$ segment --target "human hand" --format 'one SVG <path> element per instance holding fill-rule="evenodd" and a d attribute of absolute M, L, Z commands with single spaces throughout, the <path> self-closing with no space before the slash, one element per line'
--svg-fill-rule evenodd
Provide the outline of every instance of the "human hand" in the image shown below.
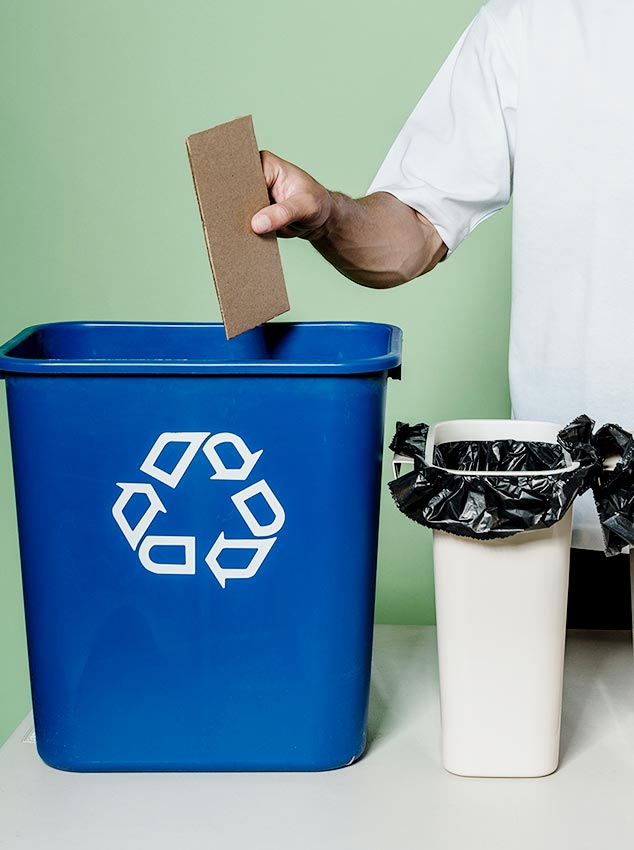
<path fill-rule="evenodd" d="M 258 234 L 276 232 L 277 236 L 284 238 L 298 237 L 310 240 L 319 238 L 323 234 L 325 225 L 332 211 L 334 201 L 329 191 L 306 172 L 266 150 L 261 152 L 261 160 L 267 186 L 272 203 L 255 214 L 251 221 L 252 229 Z"/>

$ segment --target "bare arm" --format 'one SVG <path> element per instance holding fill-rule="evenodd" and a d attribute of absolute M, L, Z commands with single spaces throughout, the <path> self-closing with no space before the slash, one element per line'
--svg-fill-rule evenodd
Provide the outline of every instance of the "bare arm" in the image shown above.
<path fill-rule="evenodd" d="M 286 238 L 295 236 L 309 240 L 323 256 L 344 275 L 357 283 L 374 288 L 388 288 L 404 283 L 429 271 L 443 258 L 447 249 L 435 228 L 426 218 L 388 193 L 380 192 L 355 200 L 341 193 L 329 191 L 301 169 L 267 151 L 262 151 L 262 164 L 272 204 L 257 213 L 252 220 L 253 230 L 258 233 L 277 231 L 278 236 Z"/>

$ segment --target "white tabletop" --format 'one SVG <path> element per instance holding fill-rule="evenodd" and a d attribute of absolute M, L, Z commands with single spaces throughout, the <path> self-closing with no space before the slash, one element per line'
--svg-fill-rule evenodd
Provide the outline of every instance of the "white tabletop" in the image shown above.
<path fill-rule="evenodd" d="M 570 632 L 567 652 L 561 763 L 558 772 L 546 778 L 513 780 L 460 778 L 446 773 L 440 765 L 435 630 L 431 627 L 379 626 L 376 633 L 370 717 L 370 741 L 366 755 L 356 764 L 336 771 L 310 774 L 76 774 L 57 771 L 41 763 L 30 737 L 31 721 L 28 717 L 0 751 L 0 848 L 111 850 L 118 848 L 256 850 L 420 850 L 518 850 L 525 847 L 534 850 L 630 850 L 634 845 L 634 673 L 630 632 Z"/>

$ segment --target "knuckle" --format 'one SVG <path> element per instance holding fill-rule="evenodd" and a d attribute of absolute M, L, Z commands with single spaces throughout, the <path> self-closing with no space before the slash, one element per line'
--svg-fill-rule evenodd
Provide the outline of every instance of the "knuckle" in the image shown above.
<path fill-rule="evenodd" d="M 281 225 L 287 225 L 294 221 L 297 215 L 297 213 L 293 205 L 287 201 L 279 203 L 279 207 L 281 216 Z"/>

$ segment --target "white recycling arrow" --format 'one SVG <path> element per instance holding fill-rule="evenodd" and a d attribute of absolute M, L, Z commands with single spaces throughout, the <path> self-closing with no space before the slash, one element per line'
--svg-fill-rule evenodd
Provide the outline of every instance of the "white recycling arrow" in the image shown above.
<path fill-rule="evenodd" d="M 261 480 L 231 496 L 231 498 L 252 534 L 258 537 L 268 536 L 279 533 L 285 522 L 285 511 L 265 480 Z M 248 500 L 260 494 L 266 501 L 274 516 L 272 521 L 266 525 L 261 525 L 247 504 Z"/>
<path fill-rule="evenodd" d="M 275 537 L 264 539 L 227 539 L 222 531 L 206 556 L 205 561 L 223 589 L 225 588 L 228 579 L 245 579 L 252 578 L 257 572 L 271 549 L 277 538 Z M 243 568 L 222 568 L 217 559 L 225 549 L 254 549 L 254 554 L 247 566 Z"/>
<path fill-rule="evenodd" d="M 195 549 L 196 541 L 194 537 L 188 536 L 155 536 L 149 535 L 142 540 L 138 553 L 139 559 L 143 567 L 150 572 L 158 574 L 172 574 L 191 575 L 195 574 L 196 568 Z M 151 551 L 156 546 L 181 548 L 184 552 L 184 562 L 176 563 L 162 563 L 153 561 L 150 556 Z"/>
<path fill-rule="evenodd" d="M 123 533 L 130 546 L 135 550 L 143 536 L 158 513 L 167 513 L 166 509 L 151 484 L 131 483 L 116 483 L 122 491 L 112 508 L 112 515 Z M 148 500 L 148 507 L 134 527 L 129 524 L 125 516 L 124 511 L 131 498 L 137 494 L 145 495 Z"/>
<path fill-rule="evenodd" d="M 158 437 L 150 451 L 140 467 L 140 470 L 174 489 L 177 486 L 203 442 L 209 436 L 210 432 L 164 432 Z M 162 451 L 171 443 L 183 443 L 188 444 L 183 453 L 171 472 L 156 466 L 157 461 Z"/>
<path fill-rule="evenodd" d="M 242 438 L 235 434 L 226 432 L 214 434 L 205 444 L 203 450 L 216 473 L 210 479 L 227 480 L 246 480 L 249 476 L 262 454 L 263 450 L 251 453 Z M 242 465 L 238 467 L 226 467 L 217 451 L 217 447 L 224 443 L 232 444 L 242 459 Z"/>

